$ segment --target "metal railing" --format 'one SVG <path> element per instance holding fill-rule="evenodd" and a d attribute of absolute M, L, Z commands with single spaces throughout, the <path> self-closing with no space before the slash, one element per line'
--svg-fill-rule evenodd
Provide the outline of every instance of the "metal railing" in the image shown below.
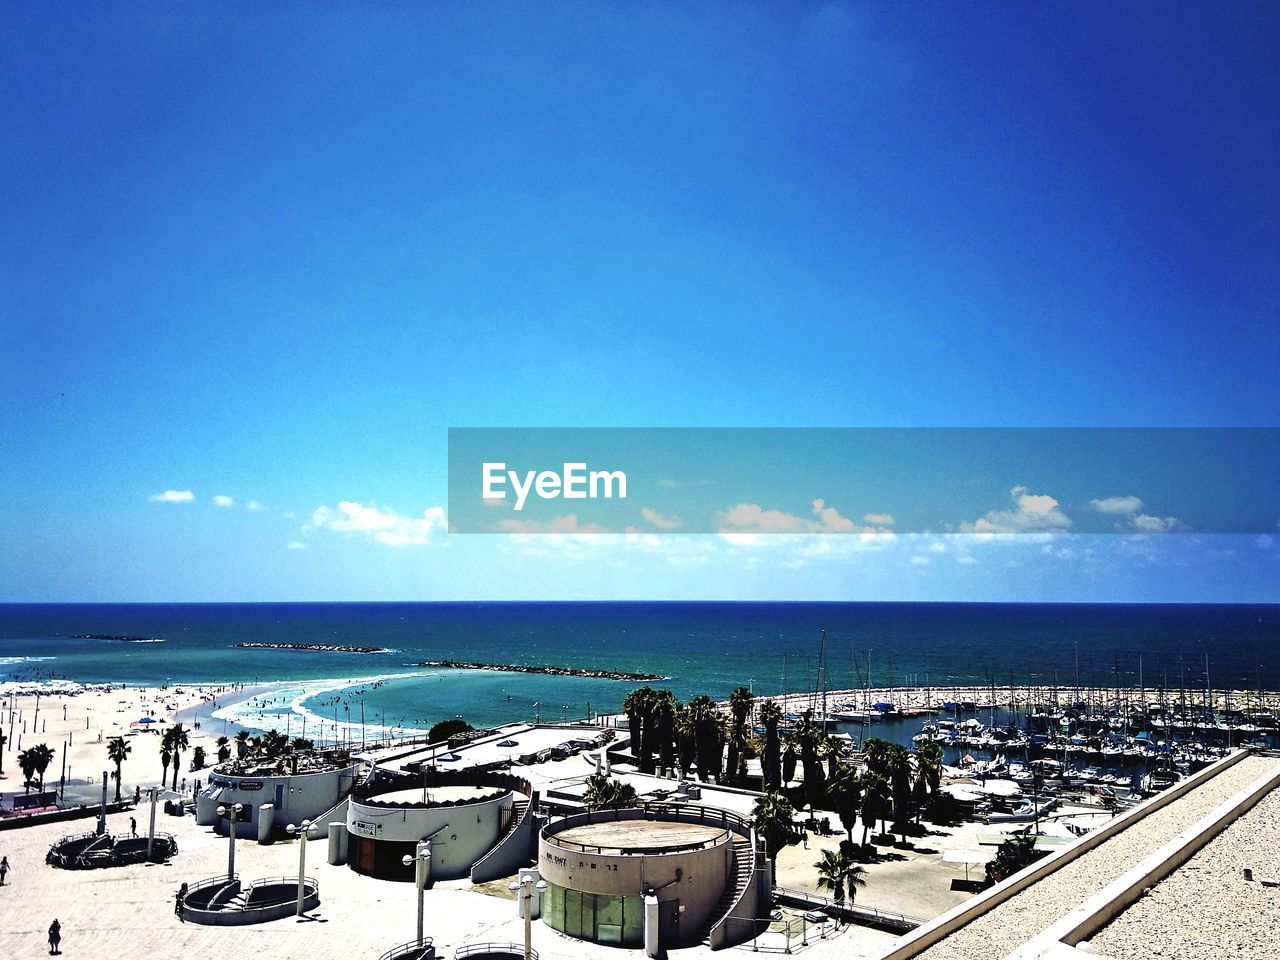
<path fill-rule="evenodd" d="M 490 942 L 469 944 L 458 947 L 454 955 L 456 960 L 464 960 L 464 958 L 491 955 L 505 955 L 515 958 L 524 958 L 524 944 Z M 530 960 L 539 960 L 537 950 L 530 950 Z"/>
<path fill-rule="evenodd" d="M 434 957 L 433 937 L 424 937 L 421 943 L 416 939 L 395 947 L 382 954 L 379 960 L 397 960 L 414 956 L 419 956 L 430 951 Z"/>
<path fill-rule="evenodd" d="M 808 907 L 820 909 L 834 917 L 839 916 L 862 924 L 880 926 L 901 931 L 910 931 L 924 924 L 925 920 L 893 911 L 888 911 L 847 901 L 839 905 L 831 898 L 818 893 L 791 888 L 777 887 L 773 890 L 775 899 L 781 901 L 786 900 Z"/>

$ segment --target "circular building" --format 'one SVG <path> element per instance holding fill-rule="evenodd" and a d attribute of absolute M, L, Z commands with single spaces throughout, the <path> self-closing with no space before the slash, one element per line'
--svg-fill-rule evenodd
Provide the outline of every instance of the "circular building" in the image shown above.
<path fill-rule="evenodd" d="M 413 880 L 415 867 L 403 865 L 403 857 L 413 855 L 420 841 L 430 842 L 429 878 L 454 879 L 469 876 L 473 866 L 490 852 L 517 822 L 526 804 L 512 790 L 494 786 L 448 785 L 425 788 L 421 786 L 394 789 L 362 798 L 352 797 L 348 807 L 347 822 L 348 843 L 347 861 L 355 872 L 388 879 Z"/>
<path fill-rule="evenodd" d="M 597 943 L 656 949 L 694 943 L 710 937 L 714 947 L 735 934 L 728 930 L 733 913 L 741 913 L 746 930 L 751 930 L 761 897 L 755 839 L 748 823 L 730 814 L 698 807 L 667 807 L 601 811 L 570 816 L 543 827 L 539 842 L 539 872 L 549 886 L 542 896 L 541 915 L 544 921 L 564 934 Z"/>

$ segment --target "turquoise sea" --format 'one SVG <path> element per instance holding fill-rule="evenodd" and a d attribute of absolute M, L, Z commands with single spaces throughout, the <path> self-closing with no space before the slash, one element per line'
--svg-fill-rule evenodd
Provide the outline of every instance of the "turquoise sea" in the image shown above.
<path fill-rule="evenodd" d="M 480 726 L 513 720 L 574 718 L 591 712 L 615 712 L 634 682 L 528 674 L 415 668 L 417 660 L 456 660 L 583 667 L 663 674 L 665 685 L 684 698 L 703 692 L 719 700 L 741 683 L 761 695 L 793 690 L 813 688 L 821 634 L 825 629 L 830 687 L 863 687 L 869 660 L 871 685 L 1052 684 L 1098 686 L 1138 684 L 1204 690 L 1206 659 L 1213 687 L 1280 689 L 1280 605 L 1130 605 L 843 603 L 345 603 L 333 604 L 0 605 L 0 681 L 66 678 L 79 681 L 146 684 L 291 682 L 234 714 L 245 725 L 317 732 L 315 724 L 365 721 L 367 727 L 418 728 L 458 715 Z M 238 648 L 237 643 L 262 641 L 383 646 L 392 652 L 377 655 Z M 150 643 L 75 638 L 78 633 L 149 637 Z"/>

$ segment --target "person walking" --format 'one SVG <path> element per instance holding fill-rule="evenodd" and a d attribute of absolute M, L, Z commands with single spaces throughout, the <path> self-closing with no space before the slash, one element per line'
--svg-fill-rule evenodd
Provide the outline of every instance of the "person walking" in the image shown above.
<path fill-rule="evenodd" d="M 48 936 L 50 947 L 50 955 L 56 955 L 60 954 L 60 922 L 55 918 L 49 927 Z"/>
<path fill-rule="evenodd" d="M 180 920 L 185 923 L 185 918 L 183 915 L 183 908 L 186 896 L 188 892 L 188 885 L 185 881 L 181 886 L 176 894 L 175 901 L 175 914 Z"/>
<path fill-rule="evenodd" d="M 136 818 L 131 816 L 129 820 L 130 826 L 131 836 L 136 838 L 138 834 L 137 833 L 137 823 Z"/>
<path fill-rule="evenodd" d="M 4 886 L 6 876 L 10 869 L 10 865 L 6 856 L 0 858 L 0 886 Z"/>

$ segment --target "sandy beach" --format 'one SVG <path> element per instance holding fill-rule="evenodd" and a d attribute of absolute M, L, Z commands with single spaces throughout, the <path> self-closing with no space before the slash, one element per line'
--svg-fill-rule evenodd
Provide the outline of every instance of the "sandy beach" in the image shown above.
<path fill-rule="evenodd" d="M 173 726 L 179 715 L 213 703 L 221 696 L 235 696 L 234 687 L 204 686 L 178 686 L 165 688 L 101 685 L 62 685 L 47 693 L 15 692 L 19 684 L 11 684 L 2 701 L 3 734 L 10 739 L 4 744 L 0 792 L 6 796 L 25 792 L 17 759 L 19 752 L 43 742 L 56 753 L 45 775 L 45 790 L 54 790 L 65 773 L 67 797 L 91 798 L 101 787 L 103 772 L 115 770 L 107 758 L 108 740 L 123 735 L 131 751 L 122 768 L 122 794 L 126 796 L 160 783 L 162 768 L 160 753 L 163 732 Z M 210 766 L 216 755 L 216 740 L 222 729 L 197 729 L 188 721 L 189 747 L 182 753 L 178 780 L 180 789 L 185 778 L 189 789 L 201 772 L 189 770 L 195 747 L 203 746 Z M 172 784 L 172 767 L 166 780 Z M 139 722 L 150 717 L 153 723 Z"/>

